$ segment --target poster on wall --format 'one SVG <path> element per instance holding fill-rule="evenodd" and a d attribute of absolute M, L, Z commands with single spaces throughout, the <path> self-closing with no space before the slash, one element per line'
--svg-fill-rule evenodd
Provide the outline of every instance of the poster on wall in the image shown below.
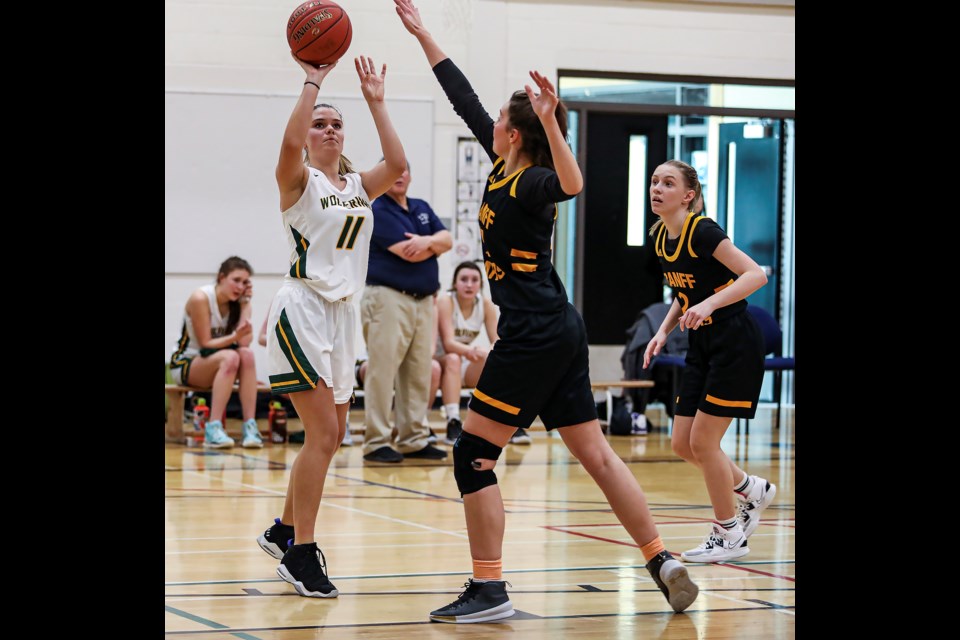
<path fill-rule="evenodd" d="M 456 217 L 452 231 L 454 238 L 453 252 L 458 261 L 482 259 L 481 245 L 477 225 L 477 218 L 487 177 L 492 169 L 492 162 L 474 137 L 459 137 L 457 143 Z"/>
<path fill-rule="evenodd" d="M 478 226 L 474 224 L 458 222 L 453 247 L 453 252 L 457 263 L 469 260 L 480 260 L 481 256 L 480 251 L 481 244 L 478 236 Z"/>
<path fill-rule="evenodd" d="M 467 224 L 474 222 L 477 218 L 477 213 L 479 210 L 480 203 L 477 201 L 458 201 L 457 208 L 457 221 Z"/>
<path fill-rule="evenodd" d="M 479 157 L 478 153 L 482 153 L 478 143 L 474 138 L 464 138 L 460 137 L 458 141 L 458 171 L 457 169 L 458 180 L 463 181 L 475 182 L 480 179 L 479 164 Z"/>

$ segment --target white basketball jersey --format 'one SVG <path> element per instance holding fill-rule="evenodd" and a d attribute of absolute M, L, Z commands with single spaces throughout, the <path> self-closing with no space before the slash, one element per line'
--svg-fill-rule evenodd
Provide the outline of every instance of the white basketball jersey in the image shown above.
<path fill-rule="evenodd" d="M 469 318 L 465 318 L 461 310 L 456 292 L 448 292 L 452 299 L 453 305 L 453 321 L 454 339 L 459 342 L 465 345 L 470 345 L 476 339 L 484 325 L 485 315 L 485 306 L 482 297 L 478 295 L 475 301 L 473 311 Z"/>
<path fill-rule="evenodd" d="M 172 360 L 176 361 L 184 357 L 196 357 L 199 353 L 200 347 L 190 315 L 185 310 L 182 333 Z M 203 285 L 200 289 L 207 297 L 210 310 L 210 325 L 211 339 L 226 335 L 226 331 L 228 320 L 221 315 L 216 299 L 215 284 Z"/>
<path fill-rule="evenodd" d="M 282 214 L 283 224 L 292 249 L 291 266 L 285 279 L 299 279 L 324 298 L 332 302 L 354 294 L 362 288 L 366 280 L 370 244 L 374 220 L 368 196 L 362 186 L 360 174 L 352 173 L 343 176 L 347 183 L 343 191 L 334 186 L 322 172 L 308 166 L 309 179 L 301 199 Z"/>

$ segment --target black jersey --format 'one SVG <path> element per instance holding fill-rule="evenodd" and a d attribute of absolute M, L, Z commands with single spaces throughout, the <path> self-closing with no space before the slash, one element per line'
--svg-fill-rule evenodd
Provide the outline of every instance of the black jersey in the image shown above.
<path fill-rule="evenodd" d="M 679 237 L 671 240 L 667 238 L 666 226 L 661 224 L 656 234 L 655 249 L 666 279 L 680 305 L 682 312 L 700 303 L 710 296 L 732 284 L 739 276 L 713 257 L 716 248 L 727 236 L 721 227 L 710 218 L 690 212 L 685 220 Z M 706 325 L 746 309 L 747 300 L 741 300 L 716 310 L 702 325 Z"/>
<path fill-rule="evenodd" d="M 531 311 L 555 311 L 567 304 L 566 292 L 553 266 L 551 245 L 557 212 L 556 203 L 574 197 L 563 192 L 556 172 L 544 167 L 530 165 L 517 170 L 510 175 L 504 175 L 504 160 L 494 154 L 492 145 L 494 121 L 484 109 L 468 80 L 449 58 L 437 64 L 433 70 L 456 112 L 471 130 L 494 164 L 486 184 L 478 216 L 486 274 L 489 280 L 492 300 L 501 308 Z"/>

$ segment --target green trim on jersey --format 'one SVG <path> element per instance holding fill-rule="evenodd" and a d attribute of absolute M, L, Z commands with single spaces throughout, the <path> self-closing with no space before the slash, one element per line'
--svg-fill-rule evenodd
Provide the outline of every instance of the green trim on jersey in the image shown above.
<path fill-rule="evenodd" d="M 275 331 L 280 349 L 293 369 L 293 373 L 270 376 L 271 387 L 276 390 L 299 391 L 316 388 L 316 381 L 319 380 L 319 375 L 310 363 L 306 355 L 295 336 L 294 332 L 284 309 L 276 326 Z"/>
<path fill-rule="evenodd" d="M 295 278 L 302 279 L 306 277 L 307 265 L 307 253 L 310 243 L 299 231 L 292 226 L 290 228 L 296 244 L 298 257 L 289 270 L 289 275 Z"/>
<path fill-rule="evenodd" d="M 181 379 L 186 385 L 187 373 L 189 368 L 190 358 L 184 358 L 183 354 L 189 343 L 189 337 L 187 329 L 186 321 L 183 322 L 181 337 L 178 342 L 177 350 L 171 355 L 170 362 L 170 370 L 184 367 L 184 371 L 181 374 Z"/>
<path fill-rule="evenodd" d="M 179 359 L 189 344 L 189 337 L 185 320 L 182 325 L 181 337 L 178 342 L 178 346 L 176 352 L 171 357 L 171 364 L 175 361 Z"/>
<path fill-rule="evenodd" d="M 269 378 L 272 391 L 278 393 L 286 393 L 303 391 L 307 391 L 316 387 L 305 381 L 298 374 L 290 373 L 276 375 L 270 375 Z"/>
<path fill-rule="evenodd" d="M 177 369 L 181 369 L 180 374 L 180 384 L 187 386 L 189 386 L 189 373 L 193 358 L 181 358 L 176 361 L 171 363 L 170 370 L 173 371 Z"/>

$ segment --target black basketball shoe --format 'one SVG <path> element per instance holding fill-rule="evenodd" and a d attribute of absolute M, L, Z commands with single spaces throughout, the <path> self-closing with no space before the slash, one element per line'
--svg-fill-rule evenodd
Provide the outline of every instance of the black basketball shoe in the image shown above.
<path fill-rule="evenodd" d="M 686 567 L 666 551 L 662 551 L 653 558 L 649 560 L 646 566 L 647 569 L 675 612 L 682 612 L 692 604 L 698 596 L 699 588 L 690 578 Z"/>
<path fill-rule="evenodd" d="M 446 606 L 431 612 L 430 617 L 432 621 L 451 623 L 482 623 L 513 616 L 515 612 L 507 594 L 505 581 L 490 581 L 478 582 L 472 578 L 464 585 L 466 589 L 457 600 Z"/>
<path fill-rule="evenodd" d="M 285 581 L 292 584 L 300 595 L 308 597 L 335 598 L 340 594 L 328 578 L 325 571 L 326 565 L 325 558 L 315 542 L 295 546 L 291 539 L 288 543 L 288 549 L 277 569 L 277 574 Z"/>

